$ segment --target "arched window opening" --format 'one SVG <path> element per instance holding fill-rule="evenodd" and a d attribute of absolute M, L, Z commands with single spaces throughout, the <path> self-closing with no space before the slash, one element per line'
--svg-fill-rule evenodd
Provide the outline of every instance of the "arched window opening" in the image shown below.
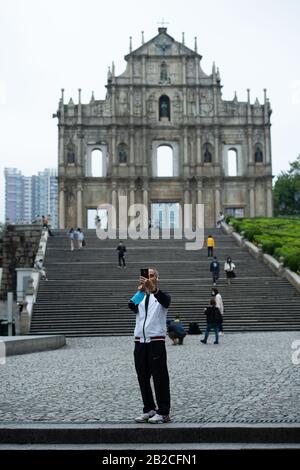
<path fill-rule="evenodd" d="M 87 209 L 87 228 L 90 229 L 94 229 L 98 226 L 103 229 L 105 230 L 107 229 L 108 221 L 108 213 L 106 209 Z"/>
<path fill-rule="evenodd" d="M 172 177 L 174 174 L 173 153 L 173 149 L 169 146 L 163 145 L 158 147 L 157 152 L 157 176 L 160 177 Z"/>
<path fill-rule="evenodd" d="M 236 149 L 232 149 L 228 150 L 228 176 L 232 176 L 233 177 L 237 176 L 238 167 L 237 166 L 237 153 Z"/>
<path fill-rule="evenodd" d="M 212 163 L 212 154 L 211 147 L 207 142 L 204 146 L 203 153 L 203 162 L 206 163 Z"/>
<path fill-rule="evenodd" d="M 263 153 L 260 145 L 258 143 L 255 147 L 255 163 L 262 163 L 263 161 Z"/>
<path fill-rule="evenodd" d="M 170 100 L 168 96 L 164 95 L 162 95 L 159 100 L 159 120 L 163 121 L 166 120 L 170 120 Z"/>
<path fill-rule="evenodd" d="M 103 155 L 101 150 L 97 149 L 96 149 L 92 151 L 91 156 L 91 167 L 92 177 L 102 177 L 103 175 Z"/>

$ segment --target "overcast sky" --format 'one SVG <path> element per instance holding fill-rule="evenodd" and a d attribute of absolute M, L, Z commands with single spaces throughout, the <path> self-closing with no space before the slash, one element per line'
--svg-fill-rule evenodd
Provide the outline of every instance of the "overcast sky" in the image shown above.
<path fill-rule="evenodd" d="M 170 35 L 180 42 L 184 31 L 186 46 L 194 48 L 194 36 L 198 36 L 198 51 L 203 57 L 201 64 L 204 71 L 210 75 L 213 60 L 220 69 L 224 99 L 232 99 L 236 89 L 239 100 L 246 101 L 246 89 L 251 88 L 251 103 L 257 98 L 263 103 L 263 88 L 267 88 L 273 111 L 272 126 L 273 175 L 289 168 L 289 161 L 295 160 L 300 151 L 300 63 L 299 58 L 300 30 L 299 26 L 300 10 L 300 0 L 180 0 L 116 0 L 111 2 L 96 0 L 0 0 L 0 220 L 4 220 L 4 167 L 16 167 L 28 176 L 47 167 L 57 167 L 57 122 L 51 115 L 56 112 L 61 88 L 65 88 L 65 102 L 71 97 L 77 102 L 77 89 L 82 87 L 82 102 L 89 102 L 93 90 L 97 99 L 104 99 L 108 65 L 115 61 L 117 76 L 125 70 L 124 56 L 129 52 L 129 36 L 133 37 L 133 49 L 141 45 L 141 31 L 145 31 L 145 42 L 157 34 L 158 22 L 165 18 Z"/>

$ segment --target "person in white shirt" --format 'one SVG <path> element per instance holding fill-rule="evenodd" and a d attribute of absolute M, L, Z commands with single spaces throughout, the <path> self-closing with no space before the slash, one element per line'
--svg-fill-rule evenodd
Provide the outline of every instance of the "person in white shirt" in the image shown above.
<path fill-rule="evenodd" d="M 143 299 L 136 305 L 131 298 L 128 305 L 130 309 L 136 313 L 135 340 L 134 360 L 143 402 L 143 414 L 134 419 L 136 422 L 141 423 L 147 422 L 153 424 L 157 424 L 170 422 L 170 394 L 169 379 L 165 341 L 167 330 L 166 324 L 168 308 L 171 301 L 170 295 L 160 290 L 157 285 L 158 279 L 158 271 L 154 268 L 148 268 L 148 278 L 141 276 L 138 289 L 145 293 Z M 157 407 L 155 403 L 151 386 L 151 377 L 153 378 Z"/>
<path fill-rule="evenodd" d="M 34 268 L 37 269 L 41 276 L 42 281 L 43 280 L 47 280 L 48 281 L 47 275 L 44 267 L 43 266 L 43 261 L 44 260 L 40 259 L 36 261 L 34 265 Z"/>
<path fill-rule="evenodd" d="M 85 247 L 84 235 L 83 231 L 79 228 L 77 228 L 78 236 L 78 249 L 81 249 L 84 245 Z"/>
<path fill-rule="evenodd" d="M 217 288 L 213 287 L 211 293 L 212 297 L 215 299 L 216 303 L 216 307 L 220 309 L 219 310 L 222 316 L 222 320 L 219 324 L 219 332 L 222 336 L 223 332 L 223 324 L 224 306 L 222 297 Z"/>
<path fill-rule="evenodd" d="M 227 259 L 224 265 L 224 270 L 226 274 L 228 286 L 229 285 L 231 284 L 231 279 L 235 278 L 236 276 L 234 270 L 236 267 L 234 263 L 232 261 L 231 257 L 227 257 Z"/>
<path fill-rule="evenodd" d="M 221 229 L 222 223 L 225 219 L 225 217 L 223 213 L 224 212 L 220 212 L 217 220 L 217 226 L 220 230 Z"/>

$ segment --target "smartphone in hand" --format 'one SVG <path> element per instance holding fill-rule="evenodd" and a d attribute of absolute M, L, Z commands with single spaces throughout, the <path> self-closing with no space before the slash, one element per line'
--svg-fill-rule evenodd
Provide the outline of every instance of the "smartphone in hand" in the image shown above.
<path fill-rule="evenodd" d="M 149 277 L 149 273 L 148 268 L 143 268 L 145 269 L 141 269 L 141 276 L 148 279 Z"/>

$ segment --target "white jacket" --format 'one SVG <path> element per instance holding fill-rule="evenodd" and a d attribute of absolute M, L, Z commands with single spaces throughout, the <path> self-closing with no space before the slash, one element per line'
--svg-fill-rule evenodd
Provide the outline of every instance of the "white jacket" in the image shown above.
<path fill-rule="evenodd" d="M 166 323 L 168 308 L 164 307 L 160 302 L 161 301 L 165 304 L 169 305 L 170 301 L 169 295 L 159 291 L 156 295 L 150 294 L 147 314 L 145 309 L 146 295 L 138 307 L 138 312 L 136 316 L 136 324 L 134 334 L 136 341 L 145 342 L 149 342 L 152 340 L 163 340 L 166 335 Z"/>
<path fill-rule="evenodd" d="M 229 263 L 225 262 L 224 267 L 224 271 L 226 272 L 230 272 L 234 270 L 236 266 L 235 265 L 233 262 Z"/>
<path fill-rule="evenodd" d="M 224 307 L 222 298 L 220 294 L 219 293 L 214 297 L 216 302 L 216 307 L 220 309 L 219 310 L 222 316 L 224 313 Z"/>

